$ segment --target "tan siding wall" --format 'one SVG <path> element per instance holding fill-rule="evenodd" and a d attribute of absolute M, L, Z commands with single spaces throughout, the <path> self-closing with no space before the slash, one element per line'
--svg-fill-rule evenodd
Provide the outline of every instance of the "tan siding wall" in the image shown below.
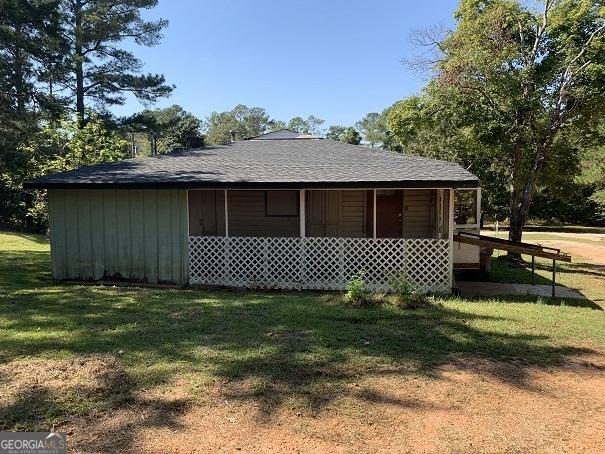
<path fill-rule="evenodd" d="M 331 202 L 323 191 L 310 191 L 312 190 L 306 192 L 305 213 L 306 229 L 306 235 L 311 237 L 316 236 L 328 236 L 325 232 L 339 228 L 336 226 L 329 225 L 326 213 L 330 211 L 337 212 L 338 207 L 334 201 Z M 331 203 L 333 206 L 329 207 Z"/>
<path fill-rule="evenodd" d="M 74 190 L 49 190 L 50 233 L 53 277 L 57 279 L 92 280 L 122 278 L 154 283 L 164 282 L 182 284 L 187 283 L 187 215 L 186 192 L 179 190 Z"/>
<path fill-rule="evenodd" d="M 264 191 L 228 191 L 228 204 L 229 236 L 299 236 L 299 217 L 267 217 L 265 214 L 265 198 Z"/>
<path fill-rule="evenodd" d="M 224 191 L 220 190 L 191 190 L 188 195 L 189 211 L 189 231 L 190 235 L 214 235 L 223 236 L 225 232 L 224 201 Z"/>
<path fill-rule="evenodd" d="M 342 229 L 341 233 L 343 237 L 365 237 L 365 191 L 342 191 Z"/>
<path fill-rule="evenodd" d="M 266 216 L 265 209 L 265 193 L 261 190 L 241 191 L 228 191 L 228 202 L 229 236 L 299 236 L 299 217 L 277 216 Z M 224 191 L 202 190 L 189 190 L 189 226 L 191 235 L 217 235 L 221 236 L 225 235 L 224 220 Z"/>
<path fill-rule="evenodd" d="M 429 238 L 434 235 L 436 211 L 435 203 L 436 203 L 436 190 L 404 190 L 404 207 L 403 238 Z"/>
<path fill-rule="evenodd" d="M 330 237 L 365 237 L 365 191 L 333 191 L 311 190 L 306 193 L 306 212 L 307 236 Z"/>
<path fill-rule="evenodd" d="M 306 236 L 323 236 L 366 237 L 366 208 L 369 204 L 364 190 L 331 191 L 309 190 L 306 193 Z M 299 217 L 266 217 L 265 212 L 265 198 L 264 191 L 228 191 L 229 211 L 229 234 L 233 236 L 299 236 Z M 407 238 L 430 238 L 435 234 L 436 224 L 436 190 L 404 190 L 404 213 L 403 236 Z M 224 204 L 223 191 L 189 191 L 189 227 L 192 235 L 224 235 Z"/>

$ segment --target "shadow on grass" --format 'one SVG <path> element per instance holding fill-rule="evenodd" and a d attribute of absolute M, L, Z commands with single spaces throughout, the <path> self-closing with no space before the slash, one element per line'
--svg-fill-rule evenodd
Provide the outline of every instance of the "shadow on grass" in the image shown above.
<path fill-rule="evenodd" d="M 525 267 L 519 267 L 513 266 L 505 260 L 492 257 L 491 262 L 491 270 L 489 280 L 493 282 L 518 283 L 525 284 L 531 284 L 532 280 L 531 263 L 527 263 Z M 551 281 L 550 279 L 537 273 L 538 270 L 551 272 L 552 268 L 543 263 L 537 261 L 535 265 L 536 272 L 535 277 L 535 284 L 550 285 Z"/>
<path fill-rule="evenodd" d="M 530 368 L 562 366 L 571 358 L 593 351 L 554 342 L 546 335 L 507 330 L 508 319 L 440 305 L 413 311 L 389 307 L 358 309 L 328 302 L 316 295 L 279 293 L 243 294 L 228 292 L 198 292 L 185 290 L 117 289 L 82 286 L 57 286 L 50 279 L 48 253 L 12 252 L 0 254 L 0 362 L 9 364 L 22 358 L 52 359 L 111 356 L 128 377 L 121 381 L 127 388 L 120 391 L 124 399 L 112 400 L 111 393 L 77 394 L 65 405 L 55 400 L 43 386 L 8 402 L 0 402 L 0 416 L 15 415 L 12 419 L 0 418 L 2 429 L 25 428 L 47 430 L 48 425 L 69 417 L 73 407 L 84 409 L 74 414 L 87 415 L 139 405 L 144 409 L 163 408 L 161 403 L 138 399 L 140 391 L 171 383 L 184 375 L 194 382 L 221 384 L 225 396 L 258 403 L 260 421 L 270 421 L 277 410 L 294 401 L 315 414 L 335 399 L 351 393 L 346 385 L 364 375 L 387 373 L 419 375 L 439 379 L 442 367 L 455 359 L 465 361 L 465 367 L 481 374 L 491 374 L 500 381 L 519 387 L 535 389 L 528 376 Z M 129 433 L 148 427 L 171 427 L 175 417 L 161 419 L 159 410 L 156 415 L 123 430 Z M 514 371 L 482 367 L 481 361 L 516 361 Z M 376 392 L 356 394 L 370 403 L 390 400 Z M 393 406 L 422 406 L 422 401 L 392 401 Z M 125 436 L 126 447 L 134 440 Z M 207 392 L 207 387 L 201 386 L 199 393 Z"/>
<path fill-rule="evenodd" d="M 492 256 L 490 280 L 494 282 L 531 283 L 531 263 L 527 263 L 525 267 L 513 267 L 504 260 L 500 260 Z M 561 272 L 565 273 L 589 275 L 601 278 L 605 278 L 605 265 L 576 262 L 572 264 L 557 262 L 557 273 Z M 536 261 L 535 266 L 535 271 L 543 271 L 548 273 L 552 273 L 552 264 L 541 261 Z M 536 273 L 535 280 L 535 284 L 551 284 L 551 279 Z"/>
<path fill-rule="evenodd" d="M 521 267 L 513 266 L 507 261 L 492 257 L 491 268 L 491 273 L 487 275 L 471 270 L 458 270 L 455 274 L 456 282 L 473 281 L 487 281 L 495 283 L 528 284 L 532 283 L 531 263 Z M 506 295 L 490 296 L 504 302 L 520 302 L 534 304 L 542 304 L 554 306 L 563 306 L 582 307 L 602 311 L 603 307 L 596 302 L 589 299 L 582 293 L 578 291 L 585 299 L 573 298 L 549 297 L 534 295 Z M 605 278 L 605 266 L 580 263 L 569 264 L 563 263 L 557 263 L 557 273 L 571 274 L 576 273 Z M 535 263 L 535 284 L 551 286 L 553 282 L 548 278 L 541 275 L 537 271 L 552 272 L 552 266 L 540 261 Z M 470 300 L 478 300 L 482 297 L 464 296 Z M 561 283 L 557 281 L 557 287 L 565 287 Z M 482 299 L 491 298 L 486 296 Z"/>

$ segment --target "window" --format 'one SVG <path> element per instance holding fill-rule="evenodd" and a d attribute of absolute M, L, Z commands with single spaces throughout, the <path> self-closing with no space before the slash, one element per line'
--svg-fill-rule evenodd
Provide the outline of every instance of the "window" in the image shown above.
<path fill-rule="evenodd" d="M 297 217 L 299 214 L 299 191 L 265 191 L 265 215 L 268 217 Z"/>
<path fill-rule="evenodd" d="M 478 207 L 478 191 L 474 189 L 472 190 L 465 190 L 460 189 L 455 190 L 454 201 L 454 221 L 456 225 L 474 226 L 478 225 L 477 215 Z"/>

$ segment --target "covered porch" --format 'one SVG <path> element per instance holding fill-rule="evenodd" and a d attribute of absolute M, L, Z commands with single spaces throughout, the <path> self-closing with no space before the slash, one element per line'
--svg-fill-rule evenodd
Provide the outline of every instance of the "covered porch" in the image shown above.
<path fill-rule="evenodd" d="M 420 292 L 449 293 L 452 287 L 453 233 L 453 205 L 454 190 L 450 188 L 383 188 L 357 189 L 242 190 L 188 190 L 189 246 L 189 280 L 191 284 L 254 288 L 333 290 L 343 290 L 352 276 L 363 270 L 367 287 L 374 290 L 389 290 L 392 274 L 403 272 Z"/>

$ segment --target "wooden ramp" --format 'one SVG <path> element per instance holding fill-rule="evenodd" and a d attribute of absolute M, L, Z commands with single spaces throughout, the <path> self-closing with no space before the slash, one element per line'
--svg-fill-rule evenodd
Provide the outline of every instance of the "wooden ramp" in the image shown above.
<path fill-rule="evenodd" d="M 535 257 L 547 258 L 552 260 L 552 290 L 551 295 L 555 298 L 556 282 L 556 261 L 571 262 L 571 256 L 563 252 L 559 249 L 544 246 L 521 242 L 516 242 L 508 240 L 491 237 L 470 232 L 460 232 L 452 237 L 455 242 L 473 245 L 493 250 L 496 249 L 532 256 L 532 284 L 535 284 Z"/>
<path fill-rule="evenodd" d="M 528 255 L 546 258 L 558 261 L 571 262 L 571 256 L 563 252 L 559 249 L 553 248 L 521 242 L 516 242 L 508 240 L 491 237 L 470 232 L 460 232 L 452 237 L 456 242 L 474 245 L 491 249 L 503 250 Z"/>

